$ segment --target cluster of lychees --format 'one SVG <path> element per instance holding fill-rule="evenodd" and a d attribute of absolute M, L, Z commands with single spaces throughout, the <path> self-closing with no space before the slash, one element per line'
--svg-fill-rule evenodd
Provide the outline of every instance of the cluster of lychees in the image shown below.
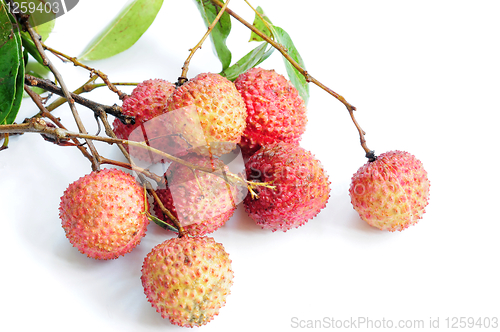
<path fill-rule="evenodd" d="M 116 119 L 113 130 L 119 138 L 147 142 L 149 146 L 166 154 L 154 154 L 151 149 L 127 146 L 131 155 L 149 163 L 163 162 L 168 154 L 182 159 L 184 163 L 172 162 L 164 175 L 166 185 L 155 190 L 163 207 L 156 202 L 151 206 L 157 217 L 175 225 L 162 212 L 167 208 L 183 227 L 183 236 L 170 239 L 156 246 L 145 258 L 142 270 L 142 281 L 147 299 L 163 317 L 180 326 L 200 326 L 212 320 L 224 304 L 233 281 L 232 263 L 222 245 L 206 235 L 215 231 L 228 221 L 241 200 L 248 215 L 262 228 L 285 231 L 301 226 L 313 218 L 326 206 L 330 193 L 330 182 L 320 162 L 299 144 L 307 124 L 306 105 L 293 85 L 281 75 L 272 70 L 253 68 L 238 77 L 234 83 L 217 74 L 202 73 L 179 87 L 158 78 L 142 82 L 123 103 L 123 114 L 135 116 L 135 125 L 125 125 Z M 145 193 L 132 176 L 116 169 L 107 169 L 84 176 L 69 186 L 61 199 L 60 215 L 68 240 L 83 253 L 95 259 L 113 259 L 131 251 L 145 234 L 148 221 Z M 350 190 L 352 204 L 363 220 L 380 229 L 401 230 L 416 222 L 422 215 L 428 199 L 429 183 L 425 170 L 416 158 L 406 152 L 394 151 L 382 155 L 360 168 L 353 178 Z M 220 157 L 235 151 L 239 145 L 245 161 L 246 181 L 256 184 L 249 191 L 221 176 L 228 168 Z"/>

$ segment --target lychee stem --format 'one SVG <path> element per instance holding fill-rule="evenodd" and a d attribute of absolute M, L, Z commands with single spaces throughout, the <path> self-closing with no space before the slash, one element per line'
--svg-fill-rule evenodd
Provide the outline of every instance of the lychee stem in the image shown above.
<path fill-rule="evenodd" d="M 84 84 L 72 92 L 72 94 L 79 95 L 83 93 L 90 92 L 97 88 L 108 86 L 104 83 L 94 83 L 98 76 L 94 74 L 91 79 L 90 79 Z M 51 112 L 60 106 L 66 103 L 68 101 L 64 97 L 60 97 L 47 106 L 47 111 Z M 114 82 L 113 85 L 118 86 L 137 86 L 139 83 L 127 82 Z"/>
<path fill-rule="evenodd" d="M 228 4 L 231 0 L 227 0 L 225 4 L 222 4 L 221 9 L 213 21 L 208 28 L 207 31 L 202 38 L 194 48 L 190 49 L 190 53 L 183 66 L 181 75 L 178 79 L 176 86 L 180 86 L 187 82 L 187 74 L 190 62 L 196 51 L 201 48 L 202 45 L 222 16 L 225 11 Z"/>
<path fill-rule="evenodd" d="M 164 180 L 163 179 L 162 177 L 152 172 L 147 169 L 139 167 L 140 166 L 135 165 L 106 158 L 101 156 L 100 161 L 101 164 L 107 164 L 112 165 L 131 170 L 135 171 L 135 172 L 144 174 L 145 176 L 154 180 L 155 182 L 160 183 Z"/>
<path fill-rule="evenodd" d="M 226 7 L 226 12 L 248 28 L 253 32 L 270 44 L 282 54 L 285 59 L 301 73 L 305 78 L 308 83 L 312 82 L 333 96 L 345 105 L 348 110 L 356 110 L 356 108 L 345 100 L 345 98 L 340 95 L 323 84 L 313 77 L 297 62 L 289 55 L 287 50 L 283 46 L 272 39 L 265 34 L 253 25 L 247 21 L 230 9 Z M 224 4 L 217 0 L 209 0 L 214 4 L 220 7 L 228 4 Z"/>
<path fill-rule="evenodd" d="M 190 169 L 197 183 L 198 188 L 200 191 L 200 193 L 203 199 L 205 196 L 204 191 L 202 186 L 196 173 L 196 170 L 192 168 Z"/>
<path fill-rule="evenodd" d="M 343 103 L 349 112 L 352 119 L 360 135 L 361 145 L 365 151 L 365 156 L 371 161 L 375 160 L 376 158 L 373 151 L 368 148 L 364 137 L 365 133 L 358 124 L 353 114 L 356 108 L 348 102 L 345 98 L 328 87 L 313 77 L 296 61 L 289 55 L 287 50 L 281 45 L 265 34 L 253 25 L 244 19 L 229 8 L 225 8 L 226 12 L 248 28 L 279 51 L 288 62 L 300 72 L 308 83 L 313 83 L 334 97 L 342 103 Z M 222 3 L 218 0 L 209 0 L 215 5 L 220 7 L 228 5 Z"/>
<path fill-rule="evenodd" d="M 148 191 L 153 197 L 163 213 L 166 216 L 173 222 L 178 231 L 179 235 L 179 237 L 183 237 L 187 234 L 186 232 L 180 223 L 180 222 L 171 212 L 171 211 L 166 208 L 161 200 L 157 194 L 156 191 L 152 190 L 148 190 Z"/>
<path fill-rule="evenodd" d="M 32 90 L 26 85 L 24 85 L 24 90 L 30 97 L 40 110 L 38 114 L 42 117 L 48 118 L 57 126 L 62 129 L 66 129 L 61 122 L 57 118 L 47 111 L 42 101 L 40 96 Z M 77 138 L 72 139 L 73 142 L 87 159 L 92 163 L 92 155 L 88 153 L 87 149 L 83 146 Z"/>
<path fill-rule="evenodd" d="M 129 96 L 125 93 L 124 93 L 117 89 L 115 85 L 109 80 L 108 76 L 100 71 L 90 67 L 82 63 L 75 57 L 71 57 L 46 45 L 42 42 L 40 42 L 43 48 L 49 51 L 60 58 L 65 62 L 68 61 L 72 62 L 75 66 L 79 66 L 91 72 L 91 74 L 95 74 L 99 76 L 103 80 L 110 90 L 117 94 L 120 100 L 124 99 Z"/>
<path fill-rule="evenodd" d="M 369 159 L 370 163 L 376 160 L 376 158 L 374 150 L 370 150 L 366 144 L 366 140 L 364 136 L 366 135 L 365 131 L 361 128 L 354 115 L 354 111 L 349 109 L 349 113 L 353 122 L 357 129 L 360 137 L 360 141 L 361 145 L 365 152 L 365 157 Z"/>
<path fill-rule="evenodd" d="M 76 102 L 92 110 L 98 116 L 101 110 L 120 119 L 124 124 L 135 124 L 135 117 L 133 116 L 124 115 L 122 112 L 121 107 L 115 104 L 113 106 L 109 106 L 98 103 L 85 98 L 77 94 L 72 93 L 68 92 L 71 97 L 72 103 Z M 61 88 L 55 85 L 51 81 L 44 79 L 39 78 L 29 75 L 25 75 L 25 83 L 26 85 L 39 87 L 45 90 L 64 97 L 67 101 L 68 99 Z"/>
<path fill-rule="evenodd" d="M 54 101 L 49 105 L 46 108 L 48 112 L 51 112 L 60 106 L 66 103 L 67 101 L 64 97 L 60 97 Z M 97 80 L 98 76 L 96 75 L 92 75 L 92 77 L 83 85 L 79 88 L 72 92 L 72 94 L 81 94 L 83 91 L 79 93 L 77 92 L 81 89 L 88 84 L 94 83 Z M 35 117 L 38 116 L 37 114 Z"/>
<path fill-rule="evenodd" d="M 73 132 L 59 128 L 50 128 L 41 119 L 33 118 L 22 124 L 18 125 L 5 125 L 0 127 L 0 133 L 25 133 L 30 132 L 42 134 L 52 137 L 56 140 L 61 141 L 66 141 L 73 138 L 79 138 L 104 142 L 111 144 L 117 144 L 122 149 L 126 151 L 122 145 L 125 144 L 142 148 L 164 157 L 172 161 L 183 165 L 189 168 L 213 174 L 220 177 L 234 185 L 238 184 L 246 186 L 250 189 L 261 186 L 273 189 L 274 187 L 267 183 L 255 182 L 249 181 L 238 175 L 219 169 L 213 170 L 212 168 L 195 165 L 173 156 L 169 154 L 149 146 L 143 142 L 138 142 L 121 139 L 116 138 L 108 123 L 105 123 L 106 131 L 111 137 L 105 137 Z M 106 113 L 102 112 L 101 117 L 107 116 Z M 131 162 L 131 167 L 135 166 Z"/>
<path fill-rule="evenodd" d="M 60 85 L 63 95 L 68 101 L 74 119 L 77 125 L 79 132 L 83 134 L 88 134 L 76 108 L 74 99 L 72 97 L 68 89 L 62 76 L 47 56 L 39 38 L 38 35 L 31 26 L 29 19 L 29 15 L 21 15 L 21 22 L 25 29 L 29 34 L 37 49 L 45 65 L 49 68 Z M 99 154 L 92 141 L 93 140 L 86 139 L 86 143 L 90 150 L 93 158 L 91 163 L 93 171 L 98 171 L 100 167 L 98 160 Z"/>
<path fill-rule="evenodd" d="M 147 215 L 148 219 L 153 221 L 154 222 L 159 226 L 164 229 L 167 229 L 176 233 L 178 233 L 179 229 L 174 227 L 166 222 L 150 214 L 149 210 L 149 206 L 147 197 L 147 185 L 144 185 L 144 209 L 145 209 L 144 213 Z"/>
<path fill-rule="evenodd" d="M 9 138 L 9 134 L 0 134 L 0 142 L 3 138 L 4 142 L 0 147 L 0 151 L 4 150 L 8 148 Z"/>
<path fill-rule="evenodd" d="M 272 186 L 271 183 L 273 182 L 264 182 L 266 183 L 258 182 L 246 181 L 248 189 L 251 195 L 252 199 L 258 199 L 259 197 L 258 193 L 256 193 L 254 189 L 255 189 L 258 187 L 263 187 L 268 188 L 274 190 L 276 189 L 276 186 Z"/>

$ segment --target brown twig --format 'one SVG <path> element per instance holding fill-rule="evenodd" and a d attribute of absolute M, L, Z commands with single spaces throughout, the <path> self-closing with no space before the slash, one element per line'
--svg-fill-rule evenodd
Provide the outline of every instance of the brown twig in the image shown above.
<path fill-rule="evenodd" d="M 110 81 L 107 75 L 100 71 L 86 65 L 82 63 L 75 57 L 71 57 L 46 45 L 42 41 L 41 43 L 42 47 L 47 50 L 54 54 L 59 56 L 71 62 L 76 66 L 82 67 L 90 72 L 92 77 L 95 74 L 99 76 L 103 80 L 110 90 L 117 94 L 120 100 L 124 99 L 129 96 L 116 88 L 115 84 Z"/>
<path fill-rule="evenodd" d="M 97 88 L 104 87 L 108 86 L 104 83 L 91 83 L 99 77 L 95 74 L 90 80 L 80 87 L 72 92 L 73 94 L 78 95 L 90 92 Z M 60 97 L 50 104 L 46 109 L 50 112 L 62 105 L 67 101 L 64 97 Z M 114 82 L 113 84 L 116 86 L 137 86 L 139 83 L 125 82 Z M 123 117 L 123 115 L 120 116 Z"/>
<path fill-rule="evenodd" d="M 85 98 L 77 94 L 70 93 L 72 100 L 92 110 L 98 116 L 101 111 L 103 111 L 118 118 L 125 124 L 135 124 L 135 117 L 122 114 L 121 107 L 115 104 L 113 106 L 109 106 L 98 103 Z M 57 95 L 62 96 L 67 100 L 67 99 L 62 89 L 54 84 L 50 81 L 45 79 L 38 78 L 30 75 L 25 75 L 25 84 L 31 86 L 35 86 L 51 92 Z"/>
<path fill-rule="evenodd" d="M 302 66 L 289 55 L 287 50 L 283 46 L 272 39 L 262 32 L 257 28 L 230 9 L 225 7 L 226 12 L 244 25 L 257 35 L 277 49 L 290 64 L 302 74 L 307 82 L 313 83 L 334 97 L 342 103 L 343 103 L 349 112 L 352 119 L 359 133 L 361 146 L 365 150 L 367 158 L 371 159 L 374 158 L 374 152 L 368 148 L 364 137 L 366 133 L 362 129 L 355 119 L 353 112 L 357 109 L 347 101 L 345 98 L 328 87 L 309 74 Z M 209 0 L 215 5 L 222 8 L 222 7 L 228 5 L 222 3 L 218 0 Z"/>
<path fill-rule="evenodd" d="M 54 128 L 47 126 L 44 120 L 40 119 L 28 119 L 27 121 L 20 124 L 16 124 L 4 125 L 0 126 L 0 134 L 13 134 L 32 133 L 36 133 L 45 134 L 61 140 L 69 140 L 70 138 L 67 130 L 60 128 Z"/>
<path fill-rule="evenodd" d="M 280 44 L 275 41 L 262 32 L 257 28 L 230 9 L 226 7 L 226 12 L 232 16 L 264 40 L 270 44 L 282 54 L 290 64 L 296 68 L 305 78 L 307 82 L 311 82 L 317 85 L 323 89 L 336 98 L 344 104 L 348 110 L 356 110 L 356 108 L 345 100 L 346 99 L 334 91 L 330 89 L 310 75 L 300 64 L 291 57 L 288 53 L 287 49 Z M 210 0 L 210 1 L 221 8 L 224 4 L 217 0 Z"/>
<path fill-rule="evenodd" d="M 215 26 L 219 21 L 223 14 L 230 0 L 227 0 L 226 3 L 222 4 L 221 9 L 213 21 L 208 28 L 206 33 L 194 48 L 190 49 L 190 53 L 183 66 L 181 75 L 178 79 L 177 85 L 179 86 L 183 84 L 187 81 L 187 74 L 190 62 L 196 51 L 201 48 L 202 45 L 206 39 L 210 34 Z"/>
<path fill-rule="evenodd" d="M 41 43 L 40 37 L 34 30 L 31 26 L 29 22 L 29 15 L 22 15 L 21 20 L 22 24 L 28 33 L 29 33 L 32 40 L 35 44 L 39 53 L 43 60 L 45 65 L 49 68 L 54 75 L 55 79 L 59 82 L 64 96 L 68 101 L 71 110 L 76 123 L 79 130 L 82 134 L 88 134 L 76 108 L 74 99 L 72 97 L 68 89 L 62 76 L 46 55 Z M 92 154 L 92 168 L 95 172 L 101 168 L 98 161 L 99 157 L 99 154 L 92 141 L 87 139 L 86 142 Z"/>
<path fill-rule="evenodd" d="M 127 169 L 143 174 L 147 177 L 152 179 L 157 182 L 162 182 L 162 177 L 154 173 L 147 169 L 140 167 L 139 167 L 134 164 L 127 163 L 119 161 L 106 158 L 101 156 L 100 161 L 101 164 L 105 164 L 112 165 Z"/>
<path fill-rule="evenodd" d="M 66 129 L 60 121 L 49 112 L 46 109 L 42 101 L 40 96 L 33 91 L 26 85 L 24 85 L 24 89 L 30 97 L 40 110 L 40 116 L 49 118 L 55 125 L 62 129 Z M 77 138 L 72 138 L 73 142 L 87 159 L 92 163 L 92 155 L 89 154 L 87 150 L 80 142 Z"/>
<path fill-rule="evenodd" d="M 149 170 L 136 166 L 126 149 L 124 147 L 122 143 L 116 143 L 125 157 L 129 162 L 127 165 L 126 163 L 118 164 L 120 162 L 112 161 L 110 162 L 115 162 L 114 165 L 137 171 L 139 173 L 143 174 L 148 177 L 154 180 L 156 183 L 161 184 L 165 181 L 163 177 L 149 171 Z M 107 117 L 106 113 L 102 112 L 99 116 L 105 128 L 105 132 L 110 138 L 118 138 L 112 129 Z M 108 159 L 101 157 L 102 163 L 109 163 Z"/>
<path fill-rule="evenodd" d="M 186 235 L 186 233 L 183 227 L 178 219 L 166 208 L 161 200 L 157 194 L 155 190 L 149 190 L 149 192 L 153 197 L 156 202 L 162 211 L 162 213 L 166 216 L 172 221 L 179 232 L 179 237 L 182 237 Z"/>
<path fill-rule="evenodd" d="M 55 140 L 64 141 L 73 138 L 77 138 L 104 142 L 110 144 L 125 144 L 142 148 L 164 157 L 169 160 L 183 165 L 189 168 L 213 174 L 220 177 L 232 185 L 243 185 L 250 189 L 257 187 L 266 187 L 272 189 L 276 188 L 269 183 L 254 182 L 246 180 L 242 176 L 228 172 L 223 169 L 213 169 L 210 167 L 204 167 L 192 164 L 184 160 L 149 146 L 144 142 L 138 142 L 110 137 L 104 137 L 93 135 L 73 132 L 59 128 L 52 128 L 43 123 L 41 119 L 33 118 L 20 125 L 10 125 L 0 126 L 0 133 L 28 133 L 26 132 L 38 133 L 53 137 Z"/>
<path fill-rule="evenodd" d="M 52 112 L 55 109 L 67 102 L 67 101 L 64 97 L 60 97 L 49 105 L 46 108 L 48 112 Z M 95 81 L 98 77 L 99 76 L 95 75 L 91 77 L 86 83 L 76 90 L 71 93 L 74 94 L 78 95 L 84 91 L 78 92 L 83 89 L 83 87 L 89 84 L 95 82 Z"/>

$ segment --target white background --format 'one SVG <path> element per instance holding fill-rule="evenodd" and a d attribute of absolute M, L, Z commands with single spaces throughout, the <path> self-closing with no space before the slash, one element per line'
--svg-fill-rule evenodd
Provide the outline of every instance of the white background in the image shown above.
<path fill-rule="evenodd" d="M 201 329 L 205 331 L 295 331 L 309 320 L 364 318 L 374 320 L 423 320 L 427 329 L 430 319 L 440 318 L 440 329 L 446 329 L 446 317 L 500 317 L 499 258 L 500 249 L 498 120 L 500 78 L 499 19 L 500 4 L 496 1 L 306 1 L 252 0 L 254 6 L 261 5 L 273 22 L 290 33 L 311 74 L 357 107 L 356 117 L 367 134 L 368 146 L 378 153 L 398 149 L 410 152 L 423 162 L 431 182 L 431 201 L 421 222 L 402 232 L 388 233 L 367 226 L 351 207 L 348 188 L 352 174 L 366 162 L 357 133 L 342 103 L 312 85 L 307 127 L 301 145 L 312 151 L 325 167 L 332 183 L 329 204 L 317 217 L 304 226 L 285 233 L 260 230 L 240 206 L 226 226 L 212 235 L 225 246 L 233 261 L 235 276 L 233 289 L 218 317 Z M 59 222 L 58 211 L 60 197 L 69 183 L 90 172 L 90 164 L 77 149 L 52 145 L 34 133 L 12 138 L 8 150 L 0 152 L 0 220 L 2 225 L 0 286 L 3 309 L 0 313 L 0 324 L 3 331 L 181 331 L 159 316 L 146 300 L 140 281 L 141 262 L 151 248 L 171 236 L 152 223 L 145 238 L 133 252 L 114 261 L 98 261 L 87 258 L 70 245 Z M 206 31 L 193 1 L 166 1 L 155 22 L 135 46 L 113 58 L 89 64 L 107 73 L 112 81 L 139 82 L 153 77 L 176 81 L 186 56 Z M 76 57 L 90 40 L 123 5 L 122 1 L 85 0 L 59 20 L 46 44 Z M 199 73 L 221 71 L 208 41 L 191 62 L 189 78 Z M 247 43 L 249 31 L 235 20 L 228 42 L 234 62 L 256 45 Z M 85 71 L 53 59 L 73 90 L 89 77 Z M 107 104 L 119 102 L 113 93 L 103 88 L 86 96 Z M 242 0 L 232 0 L 230 7 L 252 22 L 254 14 Z M 261 66 L 285 74 L 282 60 L 277 52 Z M 91 111 L 78 107 L 90 133 L 97 130 Z M 120 160 L 117 147 L 97 144 L 103 155 Z M 54 112 L 69 128 L 75 129 L 67 107 Z M 18 119 L 35 115 L 36 107 L 26 99 Z"/>

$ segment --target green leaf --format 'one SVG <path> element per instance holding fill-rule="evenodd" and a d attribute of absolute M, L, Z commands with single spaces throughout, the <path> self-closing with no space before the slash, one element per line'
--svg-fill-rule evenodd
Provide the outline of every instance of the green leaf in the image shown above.
<path fill-rule="evenodd" d="M 228 37 L 231 30 L 231 22 L 230 15 L 226 12 L 224 12 L 220 19 L 214 27 L 210 35 L 215 54 L 219 59 L 222 65 L 222 70 L 227 69 L 231 63 L 231 53 L 226 44 L 227 37 Z M 197 6 L 202 16 L 204 22 L 207 28 L 210 26 L 215 19 L 219 11 L 219 7 L 214 5 L 210 0 L 195 0 Z"/>
<path fill-rule="evenodd" d="M 287 51 L 288 55 L 298 63 L 305 70 L 305 64 L 288 33 L 283 29 L 272 24 L 271 20 L 267 17 L 261 7 L 257 7 L 256 11 L 260 14 L 259 16 L 256 12 L 253 24 L 256 28 L 275 41 L 283 46 Z M 302 74 L 290 64 L 284 56 L 283 58 L 289 79 L 298 91 L 300 95 L 307 105 L 309 97 L 309 87 L 308 83 Z M 262 41 L 263 39 L 253 32 L 251 34 L 250 41 Z M 265 20 L 268 24 L 264 23 Z"/>
<path fill-rule="evenodd" d="M 249 69 L 254 67 L 258 65 L 268 58 L 273 52 L 274 48 L 272 47 L 268 50 L 266 50 L 269 44 L 266 42 L 262 43 L 238 61 L 233 65 L 220 73 L 221 75 L 225 77 L 229 80 L 233 81 L 241 74 L 245 72 Z"/>
<path fill-rule="evenodd" d="M 29 21 L 34 30 L 42 37 L 42 41 L 46 40 L 53 29 L 55 25 L 56 14 L 55 9 L 57 7 L 47 6 L 45 5 L 49 3 L 45 0 L 14 0 L 14 2 L 18 4 L 19 11 L 28 12 L 30 15 Z M 57 12 L 62 11 L 58 6 Z"/>
<path fill-rule="evenodd" d="M 25 71 L 24 58 L 22 48 L 22 43 L 20 34 L 20 30 L 15 19 L 12 15 L 9 15 L 14 28 L 15 36 L 19 48 L 20 60 L 18 63 L 18 68 L 16 80 L 16 85 L 14 99 L 11 109 L 5 120 L 8 125 L 14 123 L 20 108 L 22 102 L 24 89 L 24 77 Z"/>
<path fill-rule="evenodd" d="M 55 25 L 56 20 L 55 19 L 45 23 L 34 26 L 34 30 L 42 37 L 42 41 L 45 41 L 49 36 L 53 29 Z M 32 24 L 37 24 L 35 23 L 34 23 Z"/>
<path fill-rule="evenodd" d="M 17 82 L 16 80 L 18 75 L 19 69 L 23 64 L 23 60 L 21 48 L 19 32 L 17 24 L 13 24 L 12 17 L 8 11 L 4 3 L 0 1 L 0 89 L 0 123 L 5 123 L 8 116 L 11 118 L 10 114 L 12 108 L 16 106 L 14 102 L 17 96 L 16 92 Z"/>
<path fill-rule="evenodd" d="M 8 115 L 5 120 L 7 124 L 12 124 L 15 120 L 20 109 L 23 97 L 24 87 L 24 62 L 20 61 L 19 69 L 18 70 L 18 74 L 16 78 L 16 90 L 14 100 L 10 111 Z"/>
<path fill-rule="evenodd" d="M 253 24 L 255 27 L 266 35 L 272 38 L 272 34 L 268 26 L 272 26 L 272 22 L 271 21 L 264 13 L 263 9 L 259 6 L 256 10 L 260 15 L 260 17 L 256 12 Z M 263 39 L 252 31 L 250 37 L 250 41 L 263 41 Z M 265 23 L 261 18 L 262 17 L 268 24 Z"/>
<path fill-rule="evenodd" d="M 307 104 L 309 97 L 309 87 L 308 83 L 303 75 L 294 67 L 290 63 L 287 59 L 283 57 L 288 76 L 293 85 L 295 86 L 303 100 Z M 288 33 L 281 28 L 276 26 L 272 26 L 273 31 L 276 41 L 285 47 L 289 56 L 293 59 L 305 70 L 305 66 L 304 62 L 295 46 L 292 41 Z"/>
<path fill-rule="evenodd" d="M 108 58 L 126 50 L 136 43 L 152 24 L 163 4 L 163 0 L 133 0 L 130 4 L 123 9 L 104 30 L 89 43 L 79 58 L 82 60 L 98 60 Z"/>

